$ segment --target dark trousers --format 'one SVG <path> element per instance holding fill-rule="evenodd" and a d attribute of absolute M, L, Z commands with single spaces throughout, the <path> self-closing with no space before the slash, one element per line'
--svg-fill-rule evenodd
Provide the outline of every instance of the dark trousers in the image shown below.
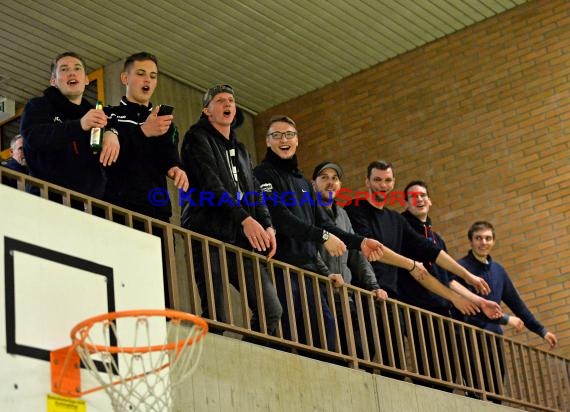
<path fill-rule="evenodd" d="M 213 246 L 209 247 L 210 257 L 211 273 L 206 273 L 203 259 L 202 246 L 201 242 L 193 242 L 192 248 L 194 260 L 195 278 L 201 301 L 203 310 L 202 316 L 222 322 L 228 322 L 224 307 L 224 297 L 222 285 L 222 269 L 220 263 L 220 252 L 218 248 Z M 274 334 L 282 315 L 282 307 L 274 287 L 264 266 L 260 266 L 260 282 L 262 291 L 268 334 Z M 243 262 L 244 268 L 246 291 L 249 307 L 252 311 L 251 330 L 260 331 L 259 317 L 255 285 L 253 260 L 244 256 Z M 236 254 L 232 252 L 227 252 L 228 279 L 231 285 L 240 290 L 238 274 L 238 263 Z M 216 313 L 215 318 L 209 313 L 207 287 L 207 279 L 211 275 L 214 299 L 213 305 Z"/>
<path fill-rule="evenodd" d="M 375 345 L 373 336 L 372 321 L 366 321 L 368 346 L 372 360 L 377 355 L 381 355 L 382 359 L 377 359 L 377 361 L 384 365 L 402 369 L 402 364 L 400 358 L 400 354 L 403 358 L 405 354 L 400 352 L 398 348 L 398 338 L 404 339 L 402 317 L 400 311 L 397 307 L 386 302 L 386 304 L 376 303 L 375 308 L 379 338 L 379 348 Z M 383 371 L 381 375 L 396 379 L 403 380 L 405 376 L 388 371 Z M 390 343 L 393 350 L 393 362 L 390 361 Z M 396 325 L 397 321 L 400 326 L 400 333 Z M 387 321 L 384 320 L 384 312 L 387 316 Z M 396 313 L 400 316 L 397 318 Z"/>
<path fill-rule="evenodd" d="M 360 327 L 357 316 L 356 306 L 353 298 L 350 298 L 348 303 L 350 311 L 350 317 L 349 322 L 353 331 L 356 353 L 358 358 L 363 358 L 363 350 Z M 345 321 L 340 300 L 335 301 L 336 311 L 340 340 L 341 352 L 348 355 L 347 333 L 345 325 Z"/>
<path fill-rule="evenodd" d="M 452 353 L 452 339 L 455 339 L 455 335 L 453 325 L 448 324 L 444 321 L 441 327 L 437 318 L 431 318 L 431 323 L 427 315 L 421 314 L 421 320 L 418 321 L 415 313 L 411 313 L 411 331 L 407 331 L 408 338 L 412 337 L 415 349 L 415 356 L 418 366 L 418 372 L 423 375 L 437 378 L 436 367 L 436 362 L 439 361 L 440 375 L 440 379 L 453 382 L 455 378 L 455 365 Z M 442 385 L 417 379 L 413 379 L 413 383 L 445 391 L 452 392 L 453 389 Z M 449 375 L 446 371 L 444 358 L 447 356 L 449 360 L 450 371 Z M 430 324 L 433 325 L 433 341 L 435 348 L 433 347 L 430 335 Z M 450 316 L 449 311 L 442 311 L 438 313 L 443 316 Z M 422 351 L 424 351 L 427 359 L 427 365 L 423 363 Z M 420 323 L 423 330 L 423 340 L 420 335 Z M 445 335 L 445 344 L 441 337 Z"/>
<path fill-rule="evenodd" d="M 325 349 L 324 345 L 320 338 L 319 332 L 317 315 L 318 309 L 314 296 L 313 283 L 309 277 L 305 277 L 304 281 L 307 297 L 308 315 L 310 324 L 310 328 L 313 340 L 313 346 L 320 348 Z M 308 340 L 303 315 L 303 307 L 301 297 L 301 292 L 298 277 L 295 275 L 291 275 L 291 287 L 293 299 L 293 305 L 299 342 L 304 344 L 308 344 Z M 324 324 L 325 337 L 328 350 L 335 351 L 335 320 L 332 314 L 326 298 L 324 287 L 320 284 L 320 300 Z M 286 297 L 285 281 L 283 275 L 283 270 L 280 268 L 275 268 L 276 279 L 278 295 L 282 302 L 287 302 Z M 287 305 L 284 305 L 284 313 L 282 320 L 283 338 L 291 341 L 291 328 Z"/>
<path fill-rule="evenodd" d="M 504 349 L 502 340 L 496 336 L 480 333 L 476 333 L 476 343 L 479 354 L 479 363 L 475 356 L 475 351 L 471 339 L 467 339 L 468 356 L 471 367 L 471 375 L 474 386 L 479 389 L 483 389 L 488 392 L 492 392 L 491 382 L 493 382 L 494 389 L 494 393 L 499 394 L 504 393 L 503 383 L 504 383 L 505 372 Z M 487 361 L 485 357 L 485 346 L 486 346 L 489 359 L 489 364 L 490 374 L 487 370 Z M 462 372 L 465 377 L 468 372 L 466 366 L 462 361 Z M 496 364 L 493 352 L 493 347 L 496 347 L 498 361 Z M 489 399 L 496 403 L 501 403 L 501 401 L 490 396 Z M 478 376 L 478 366 L 482 371 L 482 381 Z"/>

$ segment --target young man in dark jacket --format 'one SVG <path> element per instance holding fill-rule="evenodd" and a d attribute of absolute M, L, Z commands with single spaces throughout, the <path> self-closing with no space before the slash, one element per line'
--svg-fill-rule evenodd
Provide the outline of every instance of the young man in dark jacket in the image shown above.
<path fill-rule="evenodd" d="M 259 185 L 253 174 L 250 156 L 243 144 L 238 141 L 233 125 L 236 113 L 236 107 L 233 88 L 228 85 L 217 85 L 208 90 L 203 99 L 203 110 L 200 119 L 189 129 L 184 138 L 181 153 L 182 160 L 192 186 L 186 195 L 182 215 L 182 226 L 204 235 L 209 236 L 242 248 L 267 254 L 268 259 L 274 256 L 277 245 L 270 215 L 266 207 L 260 201 Z M 255 291 L 254 262 L 250 259 L 244 258 L 246 289 L 249 305 L 253 312 L 251 329 L 273 334 L 281 317 L 282 307 L 264 266 L 259 266 L 267 329 L 261 327 Z M 212 246 L 210 250 L 213 286 L 215 302 L 208 302 L 206 271 L 202 256 L 202 245 L 197 242 L 193 244 L 195 275 L 205 317 L 227 323 L 227 316 L 225 312 L 219 249 Z M 229 281 L 239 290 L 239 280 L 237 276 L 237 258 L 235 253 L 227 253 Z M 211 313 L 208 309 L 212 303 L 216 313 Z"/>
<path fill-rule="evenodd" d="M 126 86 L 126 93 L 118 106 L 105 107 L 104 111 L 109 117 L 109 123 L 118 133 L 121 146 L 121 153 L 115 164 L 107 169 L 108 182 L 105 192 L 105 200 L 111 203 L 142 214 L 168 222 L 172 212 L 171 203 L 167 195 L 167 187 L 166 176 L 172 179 L 176 188 L 188 190 L 188 180 L 186 174 L 182 169 L 177 145 L 178 133 L 172 115 L 158 115 L 159 106 L 154 107 L 150 101 L 158 82 L 158 63 L 155 56 L 145 51 L 129 56 L 125 61 L 123 71 L 120 76 L 122 84 Z"/>
<path fill-rule="evenodd" d="M 497 303 L 504 302 L 512 311 L 520 322 L 511 324 L 519 330 L 525 327 L 541 337 L 549 344 L 549 348 L 553 349 L 557 344 L 557 338 L 555 334 L 547 330 L 535 317 L 521 298 L 505 269 L 500 264 L 493 260 L 490 254 L 495 244 L 495 230 L 492 224 L 486 221 L 476 221 L 469 229 L 467 233 L 471 248 L 467 255 L 459 260 L 459 264 L 475 275 L 483 279 L 490 285 L 491 289 L 488 299 Z M 486 365 L 481 365 L 484 375 L 484 384 L 478 382 L 480 388 L 490 389 L 490 382 L 492 381 L 496 393 L 502 393 L 502 379 L 505 373 L 503 348 L 500 340 L 497 345 L 499 366 L 499 381 L 495 367 L 495 362 L 491 360 L 491 376 L 488 375 Z M 459 319 L 483 329 L 502 335 L 504 331 L 498 322 L 491 322 L 487 318 L 480 316 L 458 316 Z M 473 381 L 477 381 L 476 367 L 472 353 L 473 348 L 469 347 L 471 354 Z M 491 349 L 494 345 L 492 335 L 486 335 L 486 346 Z M 484 353 L 482 334 L 478 336 L 479 354 Z M 472 289 L 471 285 L 466 285 L 462 279 L 455 278 L 458 282 L 462 282 L 466 287 Z"/>
<path fill-rule="evenodd" d="M 320 243 L 333 256 L 341 256 L 347 248 L 361 250 L 368 259 L 379 259 L 382 255 L 382 245 L 376 241 L 343 231 L 332 222 L 318 202 L 311 184 L 298 168 L 296 152 L 298 144 L 298 136 L 295 122 L 287 116 L 276 116 L 270 120 L 266 136 L 267 151 L 264 161 L 255 168 L 254 172 L 259 181 L 277 231 L 277 238 L 280 245 L 275 256 L 279 260 L 328 277 L 336 287 L 344 283 L 341 274 L 331 272 L 319 256 L 318 249 Z M 330 310 L 323 291 L 319 294 L 325 328 L 326 342 L 321 342 L 318 327 L 318 305 L 314 297 L 312 282 L 306 277 L 305 284 L 309 309 L 310 323 L 315 346 L 330 350 L 335 350 L 335 320 Z M 291 276 L 291 285 L 293 293 L 296 322 L 300 343 L 308 343 L 308 337 L 304 327 L 300 288 L 297 277 Z M 279 291 L 285 300 L 285 288 L 282 270 L 277 268 L 276 275 Z M 284 338 L 291 339 L 292 334 L 288 314 L 282 320 Z"/>
<path fill-rule="evenodd" d="M 399 271 L 397 281 L 399 296 L 402 301 L 446 317 L 451 317 L 451 312 L 456 296 L 460 296 L 470 301 L 490 316 L 498 317 L 497 305 L 473 293 L 451 278 L 447 271 L 432 261 L 423 261 L 423 265 L 445 288 L 446 294 L 437 293 L 412 279 L 403 271 Z M 419 324 L 416 318 L 412 317 L 412 333 L 408 333 L 408 338 L 412 334 L 416 350 L 416 359 L 418 363 L 419 372 L 436 378 L 436 353 L 441 370 L 441 379 L 451 381 L 455 378 L 456 367 L 451 350 L 451 346 L 454 335 L 446 325 L 442 329 L 437 321 L 430 322 L 426 316 L 422 316 L 422 325 L 427 341 L 423 342 L 415 331 L 419 330 Z M 420 180 L 415 180 L 407 184 L 404 190 L 404 196 L 406 208 L 402 215 L 416 233 L 444 251 L 447 251 L 446 244 L 437 232 L 433 231 L 431 219 L 428 214 L 432 204 L 426 183 Z M 448 391 L 452 391 L 447 387 L 427 382 L 416 382 L 416 383 Z M 406 256 L 413 255 L 414 251 L 408 244 L 404 242 L 402 252 Z M 450 376 L 446 372 L 444 358 L 447 353 L 450 363 Z M 433 337 L 433 343 L 428 340 L 426 333 L 432 326 L 434 330 Z M 429 367 L 425 366 L 420 347 L 424 347 Z M 441 338 L 445 334 L 447 346 L 445 346 Z M 471 315 L 464 311 L 463 315 Z"/>
<path fill-rule="evenodd" d="M 98 198 L 102 198 L 104 191 L 106 179 L 101 165 L 106 166 L 116 161 L 119 151 L 119 143 L 116 135 L 109 131 L 104 133 L 103 148 L 100 154 L 94 153 L 90 146 L 90 132 L 92 128 L 107 126 L 107 118 L 103 111 L 94 109 L 83 97 L 84 90 L 89 81 L 85 69 L 85 63 L 80 56 L 72 52 L 66 52 L 57 56 L 52 63 L 50 87 L 45 90 L 43 96 L 31 99 L 26 105 L 21 119 L 20 132 L 24 137 L 24 150 L 31 176 Z"/>

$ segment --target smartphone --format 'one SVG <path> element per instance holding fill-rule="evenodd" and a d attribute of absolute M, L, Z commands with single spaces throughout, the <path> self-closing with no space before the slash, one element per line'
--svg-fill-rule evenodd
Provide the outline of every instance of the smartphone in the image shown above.
<path fill-rule="evenodd" d="M 163 104 L 161 104 L 157 115 L 159 116 L 166 115 L 170 115 L 173 113 L 174 107 L 169 105 Z"/>

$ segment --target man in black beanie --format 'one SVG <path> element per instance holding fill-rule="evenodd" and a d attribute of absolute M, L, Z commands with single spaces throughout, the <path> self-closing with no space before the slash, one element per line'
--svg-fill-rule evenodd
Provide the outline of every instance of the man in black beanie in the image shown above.
<path fill-rule="evenodd" d="M 181 158 L 191 184 L 182 212 L 182 226 L 199 233 L 248 250 L 266 254 L 269 259 L 275 254 L 277 243 L 269 212 L 260 200 L 259 184 L 253 175 L 250 155 L 243 144 L 238 141 L 233 125 L 236 114 L 236 106 L 233 87 L 226 85 L 216 85 L 206 92 L 203 99 L 203 109 L 200 119 L 189 129 L 184 138 L 181 150 Z M 253 312 L 251 329 L 273 334 L 281 317 L 282 307 L 264 266 L 259 266 L 267 329 L 261 328 L 255 292 L 254 261 L 244 257 L 246 289 L 249 305 Z M 193 245 L 196 280 L 204 310 L 203 316 L 226 323 L 228 318 L 225 312 L 219 249 L 211 245 L 210 250 L 213 285 L 215 302 L 208 302 L 205 267 L 202 256 L 202 245 L 196 241 Z M 235 253 L 227 252 L 229 281 L 239 289 L 237 273 L 238 261 Z M 208 307 L 215 307 L 216 314 L 209 313 Z M 204 196 L 208 196 L 208 201 L 204 201 Z"/>

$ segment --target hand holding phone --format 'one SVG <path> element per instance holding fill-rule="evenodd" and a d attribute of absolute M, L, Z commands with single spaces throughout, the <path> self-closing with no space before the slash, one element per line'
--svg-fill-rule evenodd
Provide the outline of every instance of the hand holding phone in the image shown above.
<path fill-rule="evenodd" d="M 166 115 L 170 115 L 173 113 L 174 107 L 169 105 L 163 104 L 161 104 L 157 115 L 160 116 Z"/>

